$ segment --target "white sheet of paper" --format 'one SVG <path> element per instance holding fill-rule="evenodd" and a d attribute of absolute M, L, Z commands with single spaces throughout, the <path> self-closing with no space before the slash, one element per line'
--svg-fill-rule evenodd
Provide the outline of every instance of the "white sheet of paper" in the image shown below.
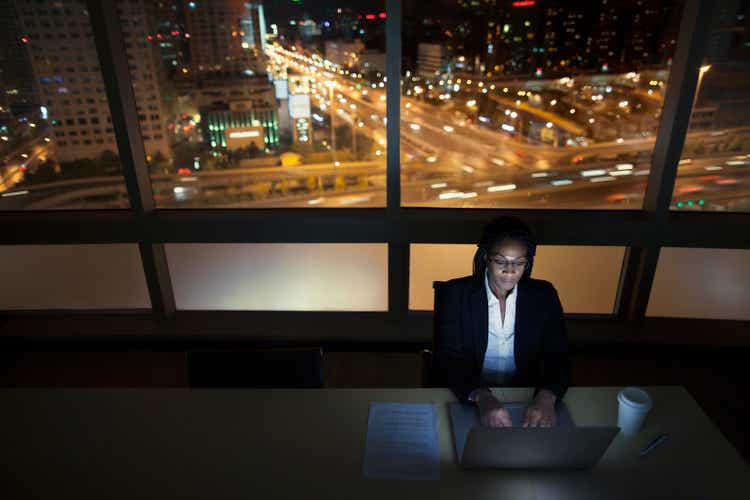
<path fill-rule="evenodd" d="M 371 402 L 370 406 L 363 472 L 365 477 L 380 478 L 419 479 L 439 479 L 439 451 L 436 407 L 432 404 L 412 404 Z"/>

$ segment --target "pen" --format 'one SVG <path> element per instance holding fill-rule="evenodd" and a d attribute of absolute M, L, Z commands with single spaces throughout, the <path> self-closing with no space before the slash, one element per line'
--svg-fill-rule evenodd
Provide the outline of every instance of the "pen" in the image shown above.
<path fill-rule="evenodd" d="M 657 437 L 642 450 L 639 455 L 644 456 L 650 453 L 655 448 L 668 440 L 668 434 L 662 434 Z"/>

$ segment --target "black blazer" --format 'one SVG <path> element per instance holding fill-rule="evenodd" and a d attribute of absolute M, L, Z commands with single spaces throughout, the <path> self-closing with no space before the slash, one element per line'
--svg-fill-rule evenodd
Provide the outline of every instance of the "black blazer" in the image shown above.
<path fill-rule="evenodd" d="M 435 284 L 435 325 L 432 367 L 433 382 L 440 386 L 449 386 L 461 402 L 466 402 L 471 390 L 488 385 L 481 380 L 481 372 L 488 341 L 488 298 L 483 277 L 470 276 Z M 516 305 L 514 345 L 514 355 L 517 372 L 511 383 L 515 386 L 531 386 L 552 391 L 560 402 L 569 385 L 570 373 L 566 329 L 561 305 L 555 288 L 547 281 L 525 278 L 518 283 Z"/>

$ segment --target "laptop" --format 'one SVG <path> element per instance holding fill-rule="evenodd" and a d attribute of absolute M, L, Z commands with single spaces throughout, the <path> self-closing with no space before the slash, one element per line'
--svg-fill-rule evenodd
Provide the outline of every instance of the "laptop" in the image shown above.
<path fill-rule="evenodd" d="M 450 403 L 450 414 L 454 440 L 458 460 L 462 468 L 537 469 L 585 469 L 593 467 L 601 458 L 619 431 L 619 427 L 576 427 L 566 406 L 563 401 L 557 408 L 557 426 L 553 428 L 525 428 L 521 426 L 527 403 L 513 403 L 504 405 L 511 415 L 513 423 L 512 428 L 489 428 L 480 425 L 477 407 L 454 403 Z"/>

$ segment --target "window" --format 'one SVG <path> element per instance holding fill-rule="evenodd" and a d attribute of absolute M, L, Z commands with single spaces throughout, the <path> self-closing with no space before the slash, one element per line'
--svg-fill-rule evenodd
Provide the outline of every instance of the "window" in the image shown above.
<path fill-rule="evenodd" d="M 566 313 L 613 314 L 625 249 L 621 247 L 564 246 L 538 246 L 533 269 L 533 277 L 551 281 L 556 287 Z M 413 310 L 433 310 L 433 281 L 443 281 L 472 274 L 472 264 L 476 245 L 440 245 L 412 244 L 410 252 L 409 291 L 409 308 Z M 584 263 L 583 269 L 570 263 Z"/>
<path fill-rule="evenodd" d="M 179 202 L 171 191 L 162 189 L 156 196 L 156 206 L 174 208 L 186 206 L 254 208 L 274 207 L 345 208 L 385 206 L 386 145 L 385 58 L 385 0 L 367 3 L 365 16 L 359 21 L 350 9 L 339 12 L 324 27 L 311 20 L 298 25 L 299 12 L 276 5 L 245 2 L 214 2 L 185 11 L 185 27 L 191 38 L 183 37 L 183 28 L 166 19 L 169 30 L 145 37 L 148 46 L 140 47 L 136 33 L 123 32 L 131 62 L 130 71 L 137 103 L 150 113 L 139 115 L 139 119 L 163 120 L 168 131 L 146 144 L 153 174 L 166 175 L 216 176 L 219 172 L 227 182 L 217 183 L 211 191 L 197 191 L 190 205 Z M 119 1 L 121 24 L 143 23 L 145 13 L 137 4 Z M 258 37 L 261 28 L 268 32 L 273 24 L 282 38 L 298 41 L 306 54 L 292 52 L 289 44 Z M 153 69 L 159 65 L 172 85 L 159 87 L 152 84 Z M 315 9 L 337 13 L 337 2 L 316 2 Z M 192 102 L 185 98 L 191 83 L 198 81 L 201 89 Z M 350 32 L 351 19 L 363 27 L 355 33 Z M 265 27 L 259 27 L 259 13 L 265 15 Z M 183 58 L 189 47 L 193 62 Z"/>
<path fill-rule="evenodd" d="M 387 247 L 383 244 L 243 244 L 168 244 L 167 253 L 178 308 L 186 310 L 207 310 L 383 311 L 387 309 Z M 321 289 L 328 289 L 331 293 L 321 294 Z M 363 259 L 368 262 L 367 266 L 360 265 Z"/>
<path fill-rule="evenodd" d="M 747 192 L 750 185 L 750 133 L 750 70 L 747 65 L 750 60 L 750 10 L 746 3 L 725 3 L 719 2 L 713 12 L 703 64 L 699 70 L 698 81 L 689 128 L 678 169 L 678 176 L 673 193 L 671 209 L 681 211 L 723 211 L 750 212 L 750 197 Z"/>
<path fill-rule="evenodd" d="M 77 309 L 150 309 L 150 302 L 137 244 L 96 244 L 92 245 L 24 245 L 0 246 L 0 254 L 6 262 L 16 262 L 15 266 L 4 266 L 0 272 L 4 285 L 0 293 L 0 310 Z M 119 264 L 113 267 L 112 261 Z"/>
<path fill-rule="evenodd" d="M 403 5 L 402 39 L 401 154 L 402 202 L 405 206 L 610 209 L 640 209 L 671 65 L 682 13 L 681 2 L 662 2 L 654 9 L 633 8 L 624 3 L 614 6 L 606 2 L 591 7 L 580 2 L 561 2 L 556 11 L 532 3 L 450 2 L 440 17 L 425 19 L 424 3 L 410 0 Z"/>
<path fill-rule="evenodd" d="M 682 2 L 659 2 L 637 20 L 617 1 L 602 15 L 601 7 L 557 6 L 551 15 L 532 2 L 444 2 L 445 12 L 412 2 L 396 3 L 396 15 L 386 17 L 381 3 L 310 14 L 310 24 L 272 2 L 264 3 L 269 38 L 265 52 L 251 45 L 250 35 L 231 36 L 233 23 L 254 17 L 236 16 L 227 10 L 253 14 L 258 2 L 191 13 L 162 27 L 160 44 L 154 33 L 129 30 L 124 34 L 139 112 L 110 93 L 128 119 L 147 118 L 140 129 L 157 207 L 188 209 L 156 212 L 147 230 L 133 228 L 105 211 L 81 220 L 81 232 L 53 230 L 32 235 L 25 225 L 16 226 L 35 247 L 79 239 L 78 243 L 125 238 L 145 245 L 164 238 L 171 281 L 158 283 L 172 289 L 180 310 L 366 311 L 387 326 L 393 313 L 423 320 L 432 303 L 431 281 L 467 273 L 474 245 L 462 245 L 494 211 L 414 210 L 415 206 L 439 207 L 626 208 L 631 212 L 523 211 L 547 237 L 536 256 L 535 276 L 553 280 L 568 313 L 619 315 L 636 308 L 635 318 L 665 316 L 746 319 L 746 242 L 740 238 L 744 214 L 716 215 L 670 213 L 664 235 L 655 217 L 640 212 L 643 187 L 650 180 L 651 149 L 665 139 L 653 136 L 666 91 L 687 83 L 684 67 L 670 62 Z M 8 140 L 29 136 L 54 160 L 49 169 L 37 160 L 24 170 L 19 160 L 3 166 L 0 209 L 46 209 L 127 208 L 129 196 L 121 180 L 114 132 L 106 105 L 89 107 L 107 100 L 95 62 L 98 58 L 86 16 L 76 9 L 84 25 L 55 24 L 29 36 L 27 81 L 39 86 L 46 108 L 21 116 Z M 680 169 L 673 210 L 689 210 L 680 188 L 699 179 L 713 197 L 738 200 L 715 210 L 743 210 L 744 176 L 733 186 L 684 167 L 701 165 L 694 138 L 725 136 L 724 122 L 741 137 L 745 83 L 740 70 L 746 14 L 716 5 L 735 21 L 715 27 L 706 47 L 706 59 Z M 401 159 L 391 156 L 402 177 L 401 201 L 384 210 L 298 212 L 263 210 L 229 214 L 224 210 L 192 212 L 195 208 L 376 207 L 385 205 L 385 90 L 399 87 L 403 78 L 399 130 Z M 701 304 L 672 288 L 695 260 L 712 263 L 713 276 L 693 269 L 711 296 Z M 402 23 L 402 40 L 389 40 L 403 55 L 401 74 L 385 67 L 385 24 Z M 149 26 L 141 2 L 118 2 L 123 24 Z M 247 289 L 246 282 L 264 283 L 270 273 L 283 278 L 292 295 Z M 717 84 L 736 107 L 734 114 L 703 103 Z M 84 34 L 75 44 L 51 46 L 43 37 L 59 30 Z M 32 283 L 17 307 L 68 307 L 68 297 L 40 305 L 27 299 L 38 293 Z M 723 164 L 742 174 L 745 153 L 741 142 Z M 732 79 L 721 55 L 728 39 L 732 58 Z M 730 286 L 733 296 L 716 306 L 724 291 L 710 280 Z M 142 308 L 145 302 L 127 299 L 111 307 Z M 33 254 L 66 265 L 58 254 Z M 53 221 L 54 214 L 34 214 L 33 220 Z M 585 135 L 573 135 L 574 125 L 584 127 Z M 112 260 L 132 258 L 104 251 Z M 685 20 L 696 19 L 689 2 Z M 167 77 L 143 82 L 154 72 Z M 681 98 L 677 109 L 687 111 L 688 103 Z M 395 218 L 404 232 L 388 226 Z M 44 131 L 54 146 L 44 147 Z M 331 283 L 345 285 L 328 294 Z M 631 184 L 638 192 L 619 190 Z"/>
<path fill-rule="evenodd" d="M 26 40 L 24 50 L 17 51 L 10 59 L 3 57 L 3 77 L 0 83 L 0 107 L 11 106 L 15 120 L 3 121 L 0 145 L 0 158 L 4 160 L 0 192 L 0 210 L 107 208 L 127 208 L 127 200 L 121 194 L 124 184 L 115 147 L 97 147 L 88 140 L 84 140 L 85 148 L 81 148 L 80 140 L 64 141 L 59 139 L 69 135 L 74 137 L 88 133 L 78 127 L 87 124 L 87 118 L 71 118 L 87 112 L 82 99 L 71 99 L 72 95 L 84 94 L 90 104 L 90 88 L 82 92 L 81 72 L 88 69 L 77 63 L 84 58 L 96 60 L 98 56 L 92 39 L 85 42 L 76 42 L 74 50 L 65 52 L 60 39 L 75 35 L 72 29 L 63 23 L 52 23 L 39 17 L 45 14 L 43 7 L 51 7 L 61 2 L 45 0 L 33 9 L 10 9 L 18 16 L 3 25 L 13 31 L 7 34 L 9 39 Z M 40 201 L 29 194 L 37 184 L 53 185 L 48 190 L 59 194 Z M 88 177 L 109 177 L 111 181 L 105 190 L 92 190 L 84 179 Z M 82 30 L 91 31 L 87 14 L 81 14 Z M 18 89 L 18 93 L 6 101 L 6 87 Z M 31 82 L 39 82 L 43 90 L 38 97 Z M 105 105 L 97 113 L 105 114 L 108 110 Z M 35 23 L 39 25 L 40 33 L 34 33 Z M 65 70 L 52 66 L 51 61 Z M 29 103 L 39 104 L 32 107 Z"/>
<path fill-rule="evenodd" d="M 647 316 L 745 320 L 750 320 L 750 313 L 747 306 L 750 302 L 750 250 L 698 248 L 663 248 L 660 253 L 659 260 L 647 312 Z M 700 287 L 696 289 L 694 283 L 700 283 Z"/>

